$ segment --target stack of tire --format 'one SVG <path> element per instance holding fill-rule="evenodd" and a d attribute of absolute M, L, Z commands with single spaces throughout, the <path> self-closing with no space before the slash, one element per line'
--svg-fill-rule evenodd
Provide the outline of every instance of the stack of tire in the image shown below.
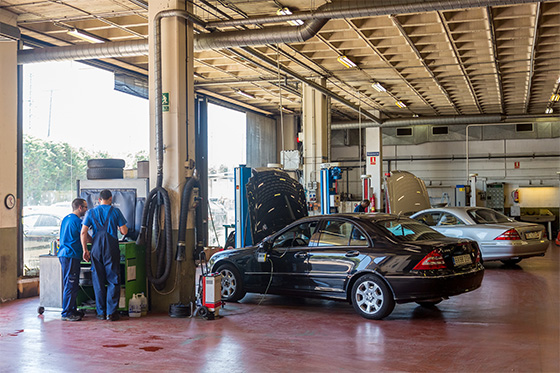
<path fill-rule="evenodd" d="M 278 231 L 294 221 L 308 215 L 306 204 L 306 199 L 304 190 L 301 184 L 283 171 L 274 169 L 266 170 L 256 171 L 248 181 L 246 186 L 249 212 L 253 241 L 256 244 L 269 235 Z"/>
<path fill-rule="evenodd" d="M 123 170 L 125 166 L 125 161 L 122 159 L 88 159 L 87 180 L 114 179 L 123 179 Z"/>

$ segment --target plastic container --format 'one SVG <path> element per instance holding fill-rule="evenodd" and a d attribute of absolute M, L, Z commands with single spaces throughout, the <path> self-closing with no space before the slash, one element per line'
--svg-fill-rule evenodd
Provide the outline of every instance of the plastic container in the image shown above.
<path fill-rule="evenodd" d="M 140 299 L 141 307 L 141 314 L 142 316 L 146 316 L 147 315 L 148 307 L 148 301 L 143 292 L 137 297 Z"/>
<path fill-rule="evenodd" d="M 141 317 L 141 302 L 140 298 L 137 297 L 137 294 L 133 294 L 133 296 L 129 301 L 129 307 L 128 309 L 129 317 Z"/>

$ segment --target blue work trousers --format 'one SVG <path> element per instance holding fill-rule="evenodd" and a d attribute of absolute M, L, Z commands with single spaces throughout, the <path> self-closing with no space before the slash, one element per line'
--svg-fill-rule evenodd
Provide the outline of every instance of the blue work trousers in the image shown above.
<path fill-rule="evenodd" d="M 63 281 L 63 287 L 62 310 L 61 316 L 65 317 L 70 316 L 77 311 L 76 299 L 79 288 L 80 260 L 75 258 L 65 257 L 59 257 L 59 259 L 61 266 Z"/>
<path fill-rule="evenodd" d="M 96 300 L 97 315 L 110 315 L 117 312 L 120 294 L 120 251 L 114 252 L 107 248 L 102 248 L 99 253 L 92 253 L 91 259 L 92 267 L 92 279 Z"/>

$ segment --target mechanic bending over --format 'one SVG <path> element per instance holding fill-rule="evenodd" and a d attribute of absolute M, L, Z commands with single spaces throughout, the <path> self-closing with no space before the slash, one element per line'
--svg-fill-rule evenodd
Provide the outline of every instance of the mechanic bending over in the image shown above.
<path fill-rule="evenodd" d="M 88 212 L 84 220 L 81 232 L 81 241 L 84 252 L 84 260 L 89 261 L 91 258 L 93 284 L 96 300 L 97 318 L 116 321 L 120 318 L 117 310 L 120 294 L 120 254 L 118 238 L 118 230 L 124 237 L 128 234 L 127 222 L 120 210 L 112 205 L 112 194 L 110 190 L 105 189 L 100 192 L 99 200 L 100 204 Z M 93 231 L 93 236 L 91 253 L 87 250 L 88 231 L 91 227 Z"/>

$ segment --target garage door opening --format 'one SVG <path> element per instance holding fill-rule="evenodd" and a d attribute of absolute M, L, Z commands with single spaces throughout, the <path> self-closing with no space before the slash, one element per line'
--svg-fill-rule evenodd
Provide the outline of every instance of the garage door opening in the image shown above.
<path fill-rule="evenodd" d="M 209 236 L 208 245 L 213 246 L 225 246 L 226 237 L 226 230 L 231 231 L 226 227 L 233 225 L 235 220 L 234 197 L 234 168 L 246 163 L 246 113 L 237 111 L 213 104 L 209 104 L 208 109 L 208 168 Z"/>
<path fill-rule="evenodd" d="M 137 160 L 148 160 L 149 138 L 149 105 L 148 100 L 123 93 L 114 90 L 115 80 L 112 73 L 75 62 L 59 62 L 23 65 L 23 204 L 24 274 L 34 274 L 39 264 L 38 256 L 49 252 L 51 242 L 58 238 L 61 219 L 71 212 L 71 202 L 76 194 L 76 181 L 86 179 L 87 160 L 93 158 L 121 158 L 127 161 L 126 169 L 135 167 Z"/>

